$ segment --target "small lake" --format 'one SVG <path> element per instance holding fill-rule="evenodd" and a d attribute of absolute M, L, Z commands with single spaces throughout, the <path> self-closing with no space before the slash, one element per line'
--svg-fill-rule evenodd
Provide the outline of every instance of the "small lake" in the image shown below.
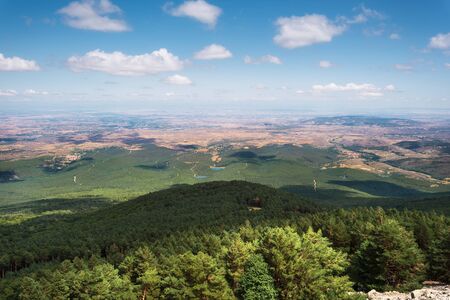
<path fill-rule="evenodd" d="M 225 169 L 225 167 L 214 167 L 216 166 L 212 167 L 210 165 L 210 169 L 214 171 L 220 171 Z"/>

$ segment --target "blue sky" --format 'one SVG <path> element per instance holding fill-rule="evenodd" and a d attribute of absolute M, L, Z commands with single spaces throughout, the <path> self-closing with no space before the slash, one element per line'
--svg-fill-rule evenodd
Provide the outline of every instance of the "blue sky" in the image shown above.
<path fill-rule="evenodd" d="M 34 107 L 46 108 L 148 109 L 219 108 L 285 110 L 297 109 L 303 110 L 347 112 L 412 111 L 427 109 L 450 109 L 450 1 L 395 1 L 389 0 L 367 1 L 209 1 L 200 0 L 184 1 L 130 1 L 110 0 L 50 1 L 0 0 L 0 101 L 3 107 L 25 111 Z"/>

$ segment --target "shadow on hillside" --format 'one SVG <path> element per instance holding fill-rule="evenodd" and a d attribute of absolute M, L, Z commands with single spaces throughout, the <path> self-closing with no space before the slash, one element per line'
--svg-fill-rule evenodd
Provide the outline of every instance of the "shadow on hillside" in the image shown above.
<path fill-rule="evenodd" d="M 326 200 L 343 199 L 351 197 L 354 197 L 359 194 L 349 191 L 342 190 L 336 189 L 329 189 L 319 188 L 315 191 L 311 185 L 287 185 L 289 186 L 284 186 L 279 189 L 296 194 L 306 197 L 319 200 Z"/>
<path fill-rule="evenodd" d="M 389 194 L 385 196 L 377 198 L 362 197 L 358 194 L 353 192 L 336 189 L 330 189 L 318 188 L 316 192 L 311 185 L 298 185 L 284 186 L 279 189 L 296 194 L 307 198 L 316 203 L 332 207 L 342 207 L 346 208 L 360 206 L 364 206 L 403 209 L 413 209 L 427 211 L 435 211 L 443 214 L 450 215 L 450 193 L 446 192 L 430 193 L 409 189 L 407 193 L 399 186 L 389 184 L 383 187 L 386 189 L 377 193 L 378 195 L 387 193 L 386 186 L 387 187 L 391 189 L 399 187 L 393 194 Z M 361 186 L 361 181 L 351 187 Z M 368 191 L 369 189 L 364 190 Z"/>
<path fill-rule="evenodd" d="M 229 158 L 233 158 L 237 160 L 236 161 L 232 161 L 227 164 L 240 163 L 249 163 L 258 165 L 265 162 L 273 161 L 278 160 L 276 155 L 260 155 L 255 152 L 247 150 L 241 150 L 243 151 L 238 151 L 228 155 Z"/>
<path fill-rule="evenodd" d="M 8 205 L 0 207 L 0 214 L 10 214 L 22 212 L 26 212 L 30 213 L 39 214 L 44 212 L 62 210 L 69 210 L 74 213 L 94 210 L 108 207 L 114 204 L 116 202 L 111 199 L 93 196 L 88 196 L 79 198 L 71 199 L 65 199 L 59 198 L 36 200 L 23 203 L 15 204 Z"/>
<path fill-rule="evenodd" d="M 167 170 L 169 166 L 169 162 L 167 161 L 168 162 L 163 162 L 150 165 L 140 164 L 138 165 L 136 165 L 133 167 L 141 169 L 146 170 L 158 171 Z"/>
<path fill-rule="evenodd" d="M 395 184 L 383 181 L 371 180 L 360 180 L 362 181 L 354 180 L 350 181 L 336 180 L 331 180 L 327 182 L 329 183 L 339 185 L 352 188 L 375 196 L 388 197 L 399 197 L 422 196 L 428 193 L 426 193 L 415 189 L 410 188 L 406 188 Z"/>

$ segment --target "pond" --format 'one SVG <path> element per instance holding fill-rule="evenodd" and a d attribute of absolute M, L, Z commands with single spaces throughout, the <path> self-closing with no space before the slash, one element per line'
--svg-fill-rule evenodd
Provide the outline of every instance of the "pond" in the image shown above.
<path fill-rule="evenodd" d="M 225 167 L 210 166 L 210 169 L 214 171 L 220 171 L 225 169 Z"/>

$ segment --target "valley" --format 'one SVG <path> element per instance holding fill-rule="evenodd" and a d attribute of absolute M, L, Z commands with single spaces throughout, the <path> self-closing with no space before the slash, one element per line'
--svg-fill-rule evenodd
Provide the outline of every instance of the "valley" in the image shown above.
<path fill-rule="evenodd" d="M 401 118 L 347 117 L 310 117 L 290 115 L 271 116 L 257 115 L 251 117 L 208 115 L 202 117 L 181 115 L 99 115 L 86 113 L 82 116 L 16 116 L 2 117 L 6 126 L 0 137 L 0 169 L 2 176 L 0 195 L 0 207 L 44 199 L 105 198 L 113 201 L 123 201 L 143 194 L 177 185 L 219 180 L 243 180 L 270 185 L 278 188 L 298 186 L 314 198 L 325 198 L 337 190 L 349 200 L 407 196 L 421 197 L 439 195 L 450 191 L 449 179 L 450 161 L 449 125 L 444 121 L 413 121 Z M 312 193 L 314 180 L 317 187 L 316 193 Z"/>

